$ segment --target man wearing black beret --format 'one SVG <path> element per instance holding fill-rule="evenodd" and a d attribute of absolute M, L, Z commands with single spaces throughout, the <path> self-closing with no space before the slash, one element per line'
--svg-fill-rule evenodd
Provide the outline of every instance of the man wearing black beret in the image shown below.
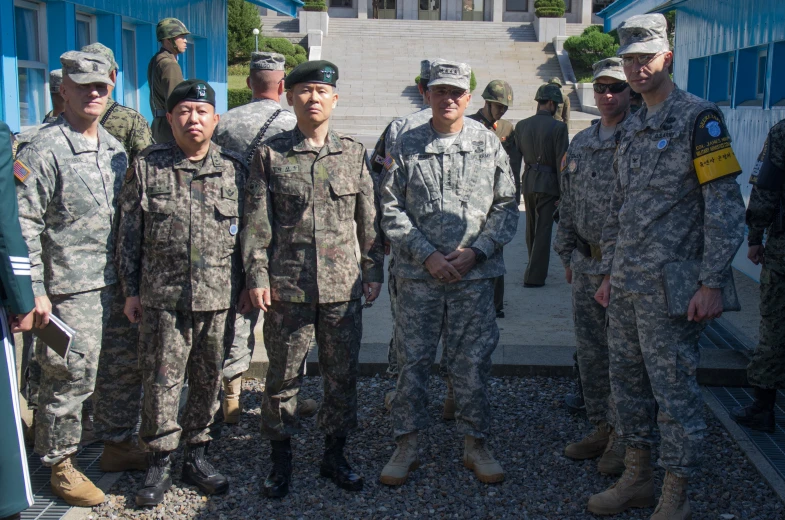
<path fill-rule="evenodd" d="M 297 126 L 268 140 L 254 153 L 245 194 L 245 210 L 241 240 L 246 282 L 253 305 L 265 311 L 264 334 L 269 364 L 261 407 L 263 437 L 271 441 L 273 466 L 261 489 L 267 497 L 284 497 L 288 492 L 292 468 L 291 436 L 300 429 L 296 410 L 301 371 L 312 336 L 316 337 L 325 397 L 316 422 L 327 438 L 320 473 L 345 490 L 362 490 L 363 478 L 353 472 L 343 453 L 348 432 L 357 426 L 357 370 L 362 328 L 362 295 L 368 306 L 378 297 L 383 279 L 383 246 L 375 217 L 374 190 L 363 144 L 329 129 L 329 119 L 338 99 L 336 88 L 339 72 L 335 65 L 326 61 L 310 61 L 297 66 L 285 80 L 286 97 L 297 118 Z M 359 243 L 360 259 L 354 252 Z"/>
<path fill-rule="evenodd" d="M 204 457 L 213 435 L 211 427 L 218 409 L 225 333 L 234 319 L 235 305 L 241 314 L 252 309 L 246 293 L 240 291 L 239 223 L 247 170 L 242 157 L 210 142 L 219 117 L 215 112 L 215 92 L 205 80 L 194 79 L 179 83 L 166 100 L 167 115 L 175 140 L 146 148 L 136 159 L 123 185 L 116 261 L 126 301 L 124 313 L 132 323 L 140 322 L 139 360 L 142 371 L 144 392 L 142 418 L 139 436 L 148 454 L 149 469 L 135 500 L 140 507 L 160 504 L 171 484 L 171 453 L 177 449 L 181 438 L 186 442 L 181 480 L 197 486 L 204 494 L 224 493 L 229 483 Z M 178 404 L 186 373 L 189 381 L 188 400 L 178 423 Z"/>

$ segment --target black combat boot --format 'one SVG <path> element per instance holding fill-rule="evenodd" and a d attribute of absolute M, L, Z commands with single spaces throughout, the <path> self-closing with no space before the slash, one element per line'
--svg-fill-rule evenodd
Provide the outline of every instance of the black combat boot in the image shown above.
<path fill-rule="evenodd" d="M 269 498 L 283 498 L 288 494 L 292 471 L 292 456 L 290 438 L 282 441 L 271 441 L 272 452 L 270 456 L 273 466 L 263 484 L 262 489 L 263 494 Z"/>
<path fill-rule="evenodd" d="M 182 481 L 196 486 L 206 494 L 210 495 L 215 494 L 223 494 L 228 490 L 229 486 L 228 480 L 221 474 L 207 461 L 205 457 L 209 443 L 204 443 L 200 444 L 187 445 L 184 451 L 184 457 L 182 473 Z"/>
<path fill-rule="evenodd" d="M 574 369 L 576 376 L 577 393 L 568 393 L 564 398 L 564 402 L 568 410 L 572 413 L 585 413 L 585 404 L 583 395 L 582 384 L 580 376 L 580 370 L 577 361 L 577 352 L 573 354 L 573 359 L 575 360 Z"/>
<path fill-rule="evenodd" d="M 340 437 L 327 435 L 325 439 L 325 450 L 322 462 L 320 468 L 320 476 L 329 478 L 340 488 L 350 491 L 360 491 L 363 487 L 363 477 L 355 473 L 350 466 L 343 453 L 346 441 L 346 437 Z"/>
<path fill-rule="evenodd" d="M 755 430 L 771 433 L 775 431 L 775 409 L 777 389 L 765 389 L 754 387 L 754 402 L 745 407 L 737 407 L 732 410 L 730 414 L 733 419 L 739 424 Z"/>
<path fill-rule="evenodd" d="M 135 500 L 137 506 L 154 506 L 162 502 L 166 491 L 172 486 L 171 471 L 171 459 L 170 452 L 152 452 L 147 454 L 148 467 L 142 488 L 136 493 Z"/>

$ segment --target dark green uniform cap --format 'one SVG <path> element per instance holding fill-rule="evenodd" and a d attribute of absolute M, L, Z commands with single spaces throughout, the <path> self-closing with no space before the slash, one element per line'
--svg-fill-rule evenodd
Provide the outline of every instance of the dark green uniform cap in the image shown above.
<path fill-rule="evenodd" d="M 158 41 L 174 38 L 178 37 L 178 36 L 190 34 L 183 22 L 175 18 L 166 18 L 159 21 L 156 28 L 156 36 Z"/>
<path fill-rule="evenodd" d="M 208 103 L 215 107 L 215 93 L 213 89 L 207 81 L 199 79 L 191 79 L 181 82 L 176 86 L 168 97 L 166 103 L 167 112 L 172 112 L 176 105 L 184 101 L 191 101 Z"/>
<path fill-rule="evenodd" d="M 541 85 L 538 89 L 535 96 L 535 100 L 543 102 L 546 101 L 553 101 L 558 104 L 564 102 L 563 95 L 559 86 L 551 83 Z"/>
<path fill-rule="evenodd" d="M 482 98 L 487 101 L 501 104 L 507 107 L 511 107 L 513 100 L 513 92 L 511 86 L 505 80 L 493 80 L 487 85 L 482 94 Z"/>
<path fill-rule="evenodd" d="M 285 83 L 285 89 L 290 89 L 295 85 L 299 83 L 318 83 L 327 84 L 335 87 L 339 76 L 338 66 L 326 60 L 317 60 L 315 61 L 307 61 L 297 66 L 286 76 Z"/>

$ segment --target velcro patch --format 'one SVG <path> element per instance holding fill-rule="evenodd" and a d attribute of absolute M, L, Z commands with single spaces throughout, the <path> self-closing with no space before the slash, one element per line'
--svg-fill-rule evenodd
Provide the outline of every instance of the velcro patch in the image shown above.
<path fill-rule="evenodd" d="M 299 166 L 295 164 L 292 164 L 284 166 L 274 166 L 272 169 L 274 173 L 283 173 L 281 174 L 291 173 L 299 171 Z"/>
<path fill-rule="evenodd" d="M 14 175 L 19 182 L 24 183 L 29 176 L 31 172 L 29 168 L 23 163 L 19 160 L 15 160 L 13 169 Z"/>
<path fill-rule="evenodd" d="M 388 152 L 383 162 L 383 166 L 386 170 L 390 171 L 394 167 L 395 163 L 394 159 L 392 157 Z"/>
<path fill-rule="evenodd" d="M 707 110 L 700 114 L 696 121 L 694 132 L 693 162 L 699 183 L 702 185 L 723 177 L 740 173 L 741 167 L 731 147 L 731 140 L 720 115 L 714 110 Z"/>

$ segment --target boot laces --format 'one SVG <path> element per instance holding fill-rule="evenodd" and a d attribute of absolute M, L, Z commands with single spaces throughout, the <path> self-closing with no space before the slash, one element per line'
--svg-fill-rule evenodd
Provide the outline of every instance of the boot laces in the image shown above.
<path fill-rule="evenodd" d="M 167 463 L 167 458 L 157 455 L 149 462 L 144 484 L 145 487 L 154 487 L 163 477 Z"/>
<path fill-rule="evenodd" d="M 474 441 L 474 451 L 476 455 L 478 460 L 483 461 L 488 461 L 493 459 L 492 455 L 486 445 L 485 440 L 477 437 Z"/>
<path fill-rule="evenodd" d="M 399 444 L 394 454 L 393 459 L 394 462 L 405 462 L 409 457 L 409 452 L 411 451 L 410 446 L 408 442 L 404 442 Z"/>
<path fill-rule="evenodd" d="M 72 484 L 77 484 L 83 481 L 87 481 L 87 479 L 79 469 L 74 465 L 71 456 L 63 461 L 59 472 L 62 478 Z"/>

